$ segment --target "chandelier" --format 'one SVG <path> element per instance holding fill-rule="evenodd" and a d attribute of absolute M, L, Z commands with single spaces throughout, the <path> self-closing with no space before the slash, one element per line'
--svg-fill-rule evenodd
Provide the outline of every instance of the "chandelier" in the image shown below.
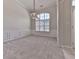
<path fill-rule="evenodd" d="M 31 13 L 32 19 L 36 19 L 36 18 L 37 14 L 36 16 L 35 4 L 35 0 L 33 0 L 33 11 Z"/>

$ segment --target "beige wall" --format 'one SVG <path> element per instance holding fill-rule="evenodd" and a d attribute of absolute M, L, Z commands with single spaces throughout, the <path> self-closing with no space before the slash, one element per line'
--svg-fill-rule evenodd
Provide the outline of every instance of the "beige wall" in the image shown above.
<path fill-rule="evenodd" d="M 6 38 L 6 36 L 9 33 L 10 36 L 12 36 L 15 31 L 15 34 L 14 35 L 16 35 L 17 34 L 18 37 L 20 37 L 20 36 L 26 36 L 30 34 L 30 19 L 28 14 L 28 11 L 19 6 L 16 2 L 15 0 L 4 0 L 4 5 L 3 5 L 4 10 L 3 11 L 4 11 L 4 15 L 3 16 L 4 16 L 3 24 L 4 25 L 3 28 L 4 28 L 4 40 L 6 39 L 7 40 L 8 38 Z M 12 39 L 12 38 L 9 38 L 9 39 Z M 16 39 L 17 37 L 15 38 Z M 7 34 L 6 33 L 7 32 Z M 19 35 L 21 35 L 19 36 Z M 19 33 L 20 33 L 20 34 Z M 21 33 L 22 33 L 22 34 Z M 23 33 L 24 33 L 24 34 Z"/>
<path fill-rule="evenodd" d="M 34 24 L 35 26 L 34 21 L 33 19 L 32 21 L 32 34 L 37 35 L 44 36 L 53 37 L 57 37 L 57 7 L 56 2 L 54 6 L 53 4 L 53 6 L 46 9 L 41 10 L 43 11 L 39 10 L 38 9 L 37 13 L 46 12 L 50 13 L 50 21 L 49 19 L 50 23 L 50 27 L 49 25 L 50 29 L 50 32 L 49 33 L 41 32 L 37 32 L 36 33 L 35 28 Z"/>

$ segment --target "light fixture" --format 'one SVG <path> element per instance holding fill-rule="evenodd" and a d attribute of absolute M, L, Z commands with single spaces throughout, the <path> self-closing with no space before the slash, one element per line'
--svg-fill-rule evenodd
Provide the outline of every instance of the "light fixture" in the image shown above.
<path fill-rule="evenodd" d="M 72 6 L 75 6 L 75 0 L 72 1 Z"/>
<path fill-rule="evenodd" d="M 33 11 L 31 13 L 32 19 L 36 19 L 36 18 L 37 14 L 36 16 L 35 4 L 35 0 L 33 0 Z"/>

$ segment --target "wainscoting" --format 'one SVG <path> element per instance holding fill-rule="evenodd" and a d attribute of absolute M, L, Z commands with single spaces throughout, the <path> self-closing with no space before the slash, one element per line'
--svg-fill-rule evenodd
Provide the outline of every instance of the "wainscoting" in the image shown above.
<path fill-rule="evenodd" d="M 3 42 L 5 42 L 16 39 L 29 35 L 30 35 L 29 32 L 25 31 L 12 31 L 8 30 L 10 31 L 4 31 L 3 34 Z"/>

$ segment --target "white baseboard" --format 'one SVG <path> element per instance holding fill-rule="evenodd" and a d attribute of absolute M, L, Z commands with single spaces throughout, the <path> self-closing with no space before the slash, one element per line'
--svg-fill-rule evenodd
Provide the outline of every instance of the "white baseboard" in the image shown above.
<path fill-rule="evenodd" d="M 75 47 L 70 46 L 66 45 L 62 45 L 58 47 L 63 48 L 75 49 Z"/>

